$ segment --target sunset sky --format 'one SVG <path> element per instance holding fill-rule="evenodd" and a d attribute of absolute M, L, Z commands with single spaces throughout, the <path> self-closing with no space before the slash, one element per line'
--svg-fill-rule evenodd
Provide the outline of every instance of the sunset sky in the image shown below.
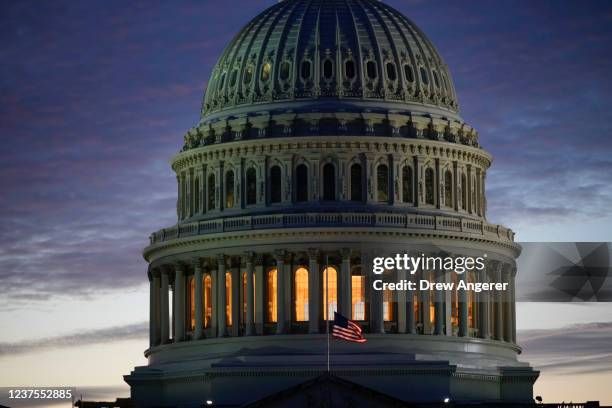
<path fill-rule="evenodd" d="M 238 29 L 275 0 L 171 1 L 1 1 L 0 7 L 0 386 L 84 385 L 86 398 L 128 395 L 128 389 L 121 378 L 136 365 L 146 364 L 143 353 L 148 344 L 148 295 L 147 266 L 141 255 L 150 233 L 175 222 L 176 180 L 167 160 L 181 148 L 183 134 L 198 121 L 201 99 L 213 64 Z M 612 1 L 448 1 L 384 0 L 406 14 L 431 38 L 450 68 L 458 92 L 462 117 L 479 131 L 481 143 L 495 158 L 487 177 L 488 220 L 514 228 L 518 241 L 612 241 Z M 548 401 L 598 399 L 612 405 L 612 303 L 588 304 L 519 303 L 517 321 L 524 358 L 543 371 L 534 391 Z"/>

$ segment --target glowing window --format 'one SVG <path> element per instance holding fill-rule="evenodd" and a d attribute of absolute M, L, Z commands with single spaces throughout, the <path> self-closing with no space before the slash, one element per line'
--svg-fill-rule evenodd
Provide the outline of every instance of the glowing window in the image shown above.
<path fill-rule="evenodd" d="M 393 292 L 389 290 L 384 290 L 383 295 L 383 313 L 384 321 L 393 321 L 395 315 L 394 311 Z"/>
<path fill-rule="evenodd" d="M 266 322 L 273 323 L 277 322 L 277 268 L 272 268 L 267 273 L 267 299 L 266 318 Z"/>
<path fill-rule="evenodd" d="M 324 320 L 329 320 L 333 319 L 333 314 L 337 309 L 337 270 L 333 267 L 326 267 L 323 272 L 323 315 Z M 324 306 L 327 299 L 327 307 Z M 332 317 L 328 319 L 328 315 Z"/>
<path fill-rule="evenodd" d="M 189 277 L 188 282 L 187 297 L 188 295 L 188 311 L 189 315 L 188 320 L 188 331 L 194 331 L 196 323 L 195 320 L 196 315 L 195 314 L 195 281 L 193 277 Z"/>
<path fill-rule="evenodd" d="M 308 321 L 309 317 L 308 304 L 309 306 L 308 299 L 309 301 L 308 292 L 308 269 L 301 267 L 296 270 L 295 275 L 295 311 L 296 321 Z"/>
<path fill-rule="evenodd" d="M 225 187 L 226 203 L 226 208 L 233 208 L 234 206 L 234 172 L 231 170 L 227 172 L 226 173 Z"/>
<path fill-rule="evenodd" d="M 203 298 L 204 305 L 203 310 L 204 308 L 204 325 L 206 328 L 210 327 L 212 316 L 212 280 L 210 275 L 206 274 L 204 278 L 204 300 Z"/>
<path fill-rule="evenodd" d="M 225 276 L 226 296 L 226 326 L 232 326 L 232 278 L 230 272 L 226 272 Z"/>
<path fill-rule="evenodd" d="M 357 275 L 351 275 L 352 291 L 352 320 L 365 320 L 365 276 Z"/>
<path fill-rule="evenodd" d="M 269 80 L 271 73 L 271 64 L 268 62 L 267 62 L 263 64 L 261 74 L 261 80 L 262 82 L 266 82 Z"/>

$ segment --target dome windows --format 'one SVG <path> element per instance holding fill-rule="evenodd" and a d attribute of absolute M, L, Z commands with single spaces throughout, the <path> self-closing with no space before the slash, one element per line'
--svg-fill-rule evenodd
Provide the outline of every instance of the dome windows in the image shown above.
<path fill-rule="evenodd" d="M 407 64 L 404 64 L 404 72 L 405 78 L 407 82 L 413 83 L 415 79 L 413 70 L 411 65 Z"/>
<path fill-rule="evenodd" d="M 266 82 L 270 79 L 271 73 L 271 66 L 270 62 L 265 62 L 262 67 L 261 74 L 260 78 L 262 82 Z"/>
<path fill-rule="evenodd" d="M 301 73 L 301 78 L 305 81 L 309 80 L 311 77 L 312 64 L 311 64 L 310 60 L 305 60 L 303 61 L 302 61 L 300 73 Z"/>
<path fill-rule="evenodd" d="M 332 201 L 336 199 L 336 183 L 335 166 L 331 163 L 326 163 L 323 168 L 323 200 Z"/>
<path fill-rule="evenodd" d="M 323 64 L 323 75 L 324 79 L 329 80 L 333 79 L 333 63 L 330 59 L 326 59 Z"/>
<path fill-rule="evenodd" d="M 433 71 L 434 85 L 435 83 L 436 88 L 440 88 L 440 84 L 438 75 L 436 71 Z"/>
<path fill-rule="evenodd" d="M 248 85 L 247 86 L 252 82 L 253 77 L 254 69 L 253 65 L 248 65 L 245 70 L 244 77 L 244 85 Z"/>
<path fill-rule="evenodd" d="M 356 163 L 351 166 L 350 173 L 350 178 L 351 176 L 350 183 L 351 188 L 350 197 L 351 201 L 359 202 L 363 201 L 362 175 L 362 168 L 360 164 Z"/>
<path fill-rule="evenodd" d="M 296 167 L 296 202 L 304 202 L 308 201 L 308 169 L 305 164 L 301 164 Z"/>
<path fill-rule="evenodd" d="M 366 63 L 366 71 L 367 77 L 371 80 L 373 80 L 377 78 L 377 69 L 376 62 L 372 60 L 368 60 Z"/>
<path fill-rule="evenodd" d="M 397 74 L 395 66 L 395 64 L 391 62 L 387 62 L 386 64 L 386 68 L 387 78 L 391 81 L 395 81 L 397 78 Z"/>
<path fill-rule="evenodd" d="M 413 174 L 411 166 L 405 165 L 402 170 L 402 201 L 405 203 L 413 203 Z"/>
<path fill-rule="evenodd" d="M 427 72 L 425 68 L 424 67 L 420 67 L 420 72 L 421 80 L 424 85 L 429 85 L 429 80 Z"/>
<path fill-rule="evenodd" d="M 352 81 L 356 76 L 356 71 L 355 64 L 353 60 L 347 60 L 345 63 L 345 77 L 350 81 Z"/>
<path fill-rule="evenodd" d="M 237 68 L 233 70 L 230 76 L 230 87 L 235 87 L 237 80 L 238 73 L 238 69 Z"/>
<path fill-rule="evenodd" d="M 434 184 L 434 172 L 432 168 L 427 168 L 425 171 L 425 203 L 429 205 L 435 205 Z"/>
<path fill-rule="evenodd" d="M 291 75 L 291 63 L 288 61 L 284 61 L 281 63 L 279 77 L 281 81 L 287 81 L 290 79 Z"/>
<path fill-rule="evenodd" d="M 385 164 L 380 164 L 377 168 L 377 201 L 383 203 L 389 202 L 389 167 Z"/>
<path fill-rule="evenodd" d="M 281 175 L 281 170 L 280 166 L 276 165 L 271 168 L 270 173 L 270 203 L 280 203 L 282 200 L 282 189 L 281 182 L 282 184 Z"/>
<path fill-rule="evenodd" d="M 226 71 L 224 71 L 221 75 L 219 82 L 218 91 L 221 92 L 222 92 L 223 89 L 225 84 Z"/>
<path fill-rule="evenodd" d="M 257 177 L 255 168 L 251 167 L 246 172 L 246 205 L 252 205 L 256 204 L 257 198 Z"/>

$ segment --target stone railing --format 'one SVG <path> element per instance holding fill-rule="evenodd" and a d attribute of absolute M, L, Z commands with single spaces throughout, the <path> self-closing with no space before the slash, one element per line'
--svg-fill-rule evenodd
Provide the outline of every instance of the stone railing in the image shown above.
<path fill-rule="evenodd" d="M 514 242 L 514 233 L 511 229 L 477 220 L 465 218 L 441 216 L 409 214 L 356 213 L 303 213 L 299 214 L 279 214 L 232 217 L 181 224 L 155 232 L 150 235 L 150 245 L 180 238 L 201 235 L 238 231 L 284 228 L 310 228 L 353 227 L 415 229 L 470 233 L 483 237 L 497 239 L 508 242 Z"/>

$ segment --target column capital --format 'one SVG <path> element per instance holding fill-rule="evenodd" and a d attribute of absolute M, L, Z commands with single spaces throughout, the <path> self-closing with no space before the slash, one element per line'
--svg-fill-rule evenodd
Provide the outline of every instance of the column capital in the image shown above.
<path fill-rule="evenodd" d="M 309 259 L 317 259 L 320 253 L 321 252 L 317 249 L 313 248 L 309 248 L 308 251 L 308 255 Z"/>
<path fill-rule="evenodd" d="M 161 267 L 150 267 L 148 272 L 151 278 L 160 278 L 162 271 L 161 272 Z"/>
<path fill-rule="evenodd" d="M 178 261 L 173 264 L 175 272 L 184 272 L 186 266 L 184 262 Z"/>
<path fill-rule="evenodd" d="M 341 251 L 341 253 L 343 261 L 345 260 L 349 260 L 351 256 L 352 252 L 353 251 L 349 248 L 343 248 Z"/>
<path fill-rule="evenodd" d="M 225 255 L 223 254 L 217 254 L 216 258 L 217 260 L 217 264 L 220 265 L 226 266 L 226 262 Z"/>
<path fill-rule="evenodd" d="M 249 263 L 251 264 L 254 262 L 255 254 L 253 251 L 246 251 L 244 255 L 245 261 L 248 265 Z"/>
<path fill-rule="evenodd" d="M 274 258 L 275 258 L 277 263 L 280 262 L 284 262 L 286 259 L 287 255 L 287 251 L 283 250 L 275 250 L 274 253 Z"/>
<path fill-rule="evenodd" d="M 197 257 L 192 257 L 191 262 L 194 269 L 202 269 L 202 262 L 201 258 Z"/>

